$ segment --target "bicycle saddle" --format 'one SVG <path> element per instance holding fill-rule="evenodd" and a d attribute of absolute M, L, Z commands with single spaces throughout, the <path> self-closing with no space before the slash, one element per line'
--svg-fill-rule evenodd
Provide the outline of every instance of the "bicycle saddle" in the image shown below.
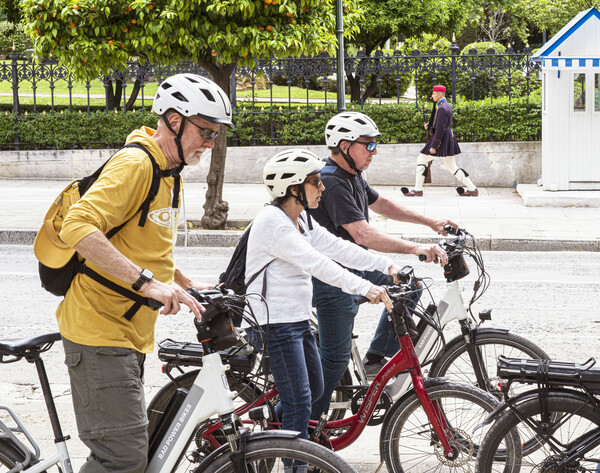
<path fill-rule="evenodd" d="M 25 356 L 31 352 L 41 352 L 47 350 L 55 342 L 61 340 L 61 336 L 59 332 L 55 332 L 36 336 L 31 338 L 10 339 L 0 340 L 0 356 L 8 355 L 17 357 L 19 358 Z"/>

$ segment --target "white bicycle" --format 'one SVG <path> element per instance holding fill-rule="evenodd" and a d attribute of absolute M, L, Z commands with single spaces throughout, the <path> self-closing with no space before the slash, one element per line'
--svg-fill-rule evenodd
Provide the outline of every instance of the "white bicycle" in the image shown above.
<path fill-rule="evenodd" d="M 228 296 L 215 290 L 203 295 L 201 302 L 208 308 L 204 315 L 204 329 L 213 336 L 204 343 L 203 363 L 189 391 L 184 390 L 175 397 L 160 419 L 150 444 L 147 473 L 168 473 L 176 471 L 185 471 L 217 473 L 264 473 L 295 472 L 324 473 L 356 473 L 353 468 L 333 452 L 313 442 L 297 438 L 297 432 L 283 431 L 259 431 L 266 420 L 264 408 L 257 408 L 249 415 L 254 421 L 252 428 L 245 428 L 235 413 L 234 401 L 237 394 L 229 389 L 226 373 L 229 369 L 214 348 L 214 344 L 235 343 L 236 332 L 223 333 L 223 328 L 232 327 L 229 313 L 224 302 Z M 7 423 L 0 421 L 0 472 L 42 473 L 56 464 L 62 473 L 74 473 L 66 444 L 69 437 L 63 434 L 41 354 L 62 338 L 58 332 L 29 338 L 0 340 L 0 363 L 9 363 L 24 360 L 35 364 L 49 415 L 57 451 L 47 459 L 41 459 L 39 447 L 13 410 L 6 406 L 0 406 Z M 194 437 L 200 425 L 212 421 L 222 423 L 226 441 L 224 445 L 199 462 L 194 457 Z"/>
<path fill-rule="evenodd" d="M 513 358 L 550 359 L 545 351 L 532 342 L 505 329 L 480 327 L 483 322 L 491 320 L 491 309 L 479 313 L 480 322 L 476 322 L 471 308 L 486 290 L 489 284 L 489 277 L 486 273 L 481 253 L 474 237 L 463 229 L 447 226 L 444 230 L 455 237 L 441 241 L 440 245 L 448 254 L 449 263 L 444 268 L 446 291 L 438 304 L 431 303 L 426 307 L 420 303 L 413 310 L 426 312 L 438 321 L 438 326 L 424 324 L 422 317 L 417 327 L 418 337 L 414 341 L 417 358 L 423 361 L 424 371 L 430 378 L 447 377 L 452 380 L 474 385 L 493 394 L 497 399 L 501 399 L 500 379 L 495 374 L 498 355 Z M 355 414 L 360 406 L 369 384 L 358 348 L 353 338 L 351 359 L 356 383 L 349 368 L 334 393 L 329 413 L 332 420 L 343 418 L 348 409 Z M 411 381 L 409 374 L 399 375 L 387 391 L 388 397 L 383 396 L 379 402 L 378 411 L 370 421 L 370 426 L 382 423 L 389 408 L 410 389 Z M 470 273 L 464 257 L 465 254 L 471 257 L 477 268 L 478 277 L 474 284 L 471 299 L 465 305 L 459 281 Z M 461 334 L 446 343 L 443 329 L 455 320 L 460 324 Z M 420 280 L 414 277 L 412 267 L 408 266 L 402 269 L 415 285 Z"/>

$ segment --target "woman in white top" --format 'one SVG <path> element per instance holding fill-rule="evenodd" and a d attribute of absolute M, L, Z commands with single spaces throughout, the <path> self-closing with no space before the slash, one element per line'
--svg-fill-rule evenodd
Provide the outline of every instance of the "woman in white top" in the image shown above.
<path fill-rule="evenodd" d="M 323 388 L 321 364 L 316 342 L 309 325 L 312 302 L 312 276 L 339 287 L 347 293 L 365 295 L 373 304 L 382 301 L 391 309 L 391 301 L 383 288 L 376 286 L 345 269 L 379 270 L 396 278 L 399 268 L 388 257 L 367 252 L 359 246 L 338 238 L 310 219 L 305 209 L 317 207 L 324 188 L 319 174 L 325 163 L 309 151 L 294 149 L 279 153 L 269 160 L 263 171 L 263 180 L 274 201 L 259 212 L 252 225 L 248 241 L 245 278 L 247 282 L 258 273 L 247 289 L 248 293 L 264 293 L 269 310 L 259 298 L 251 297 L 250 304 L 264 333 L 268 333 L 268 352 L 271 362 L 271 370 L 280 395 L 278 411 L 284 429 L 300 431 L 303 438 L 307 438 L 307 431 L 312 401 L 320 398 Z M 259 330 L 248 328 L 248 334 L 255 345 L 259 345 Z"/>

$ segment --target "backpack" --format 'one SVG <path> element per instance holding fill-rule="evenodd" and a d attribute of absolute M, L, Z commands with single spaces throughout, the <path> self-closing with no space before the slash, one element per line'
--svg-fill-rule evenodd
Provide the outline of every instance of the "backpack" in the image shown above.
<path fill-rule="evenodd" d="M 157 309 L 161 303 L 152 299 L 141 296 L 135 292 L 125 288 L 104 277 L 84 264 L 84 259 L 73 249 L 60 240 L 59 235 L 62 228 L 63 221 L 71 206 L 77 202 L 91 187 L 98 178 L 106 165 L 112 157 L 92 174 L 71 183 L 60 193 L 51 206 L 47 213 L 43 224 L 35 239 L 34 251 L 39 262 L 38 267 L 42 287 L 51 293 L 58 296 L 65 296 L 75 276 L 79 273 L 84 274 L 117 293 L 134 301 L 133 306 L 127 310 L 124 316 L 129 321 L 143 304 Z M 134 216 L 141 212 L 138 225 L 144 227 L 151 203 L 158 193 L 161 178 L 171 176 L 176 177 L 172 206 L 178 208 L 179 192 L 181 185 L 181 179 L 180 174 L 182 166 L 169 170 L 161 170 L 150 152 L 143 145 L 136 143 L 129 143 L 122 148 L 137 148 L 143 150 L 148 156 L 151 161 L 153 170 L 151 186 L 146 198 Z M 106 233 L 106 237 L 110 239 L 123 228 L 129 219 Z"/>
<path fill-rule="evenodd" d="M 257 272 L 250 277 L 247 283 L 245 283 L 246 263 L 248 240 L 252 224 L 250 224 L 246 229 L 240 238 L 228 265 L 225 271 L 219 277 L 219 284 L 228 289 L 233 290 L 236 294 L 241 295 L 245 294 L 248 286 L 275 260 L 270 261 Z M 266 290 L 266 273 L 265 273 L 261 295 L 265 298 Z"/>

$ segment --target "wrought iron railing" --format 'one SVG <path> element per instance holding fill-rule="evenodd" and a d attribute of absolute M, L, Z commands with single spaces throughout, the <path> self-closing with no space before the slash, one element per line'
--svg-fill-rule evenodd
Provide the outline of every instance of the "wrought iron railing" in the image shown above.
<path fill-rule="evenodd" d="M 399 51 L 389 54 L 379 51 L 369 57 L 360 52 L 355 56 L 345 58 L 345 72 L 348 84 L 346 94 L 350 93 L 355 108 L 369 104 L 413 102 L 416 109 L 423 109 L 432 84 L 443 83 L 449 88 L 449 99 L 455 104 L 459 95 L 471 99 L 506 97 L 529 95 L 536 85 L 537 64 L 531 61 L 529 48 L 519 52 L 508 49 L 501 54 L 491 49 L 481 54 L 474 49 L 465 55 L 458 55 L 458 47 L 454 43 L 450 48 L 450 54 L 442 54 L 435 50 L 425 53 L 414 51 L 409 55 L 401 55 Z M 8 61 L 0 62 L 0 85 L 10 83 L 10 92 L 0 92 L 0 95 L 12 96 L 12 112 L 16 115 L 27 113 L 31 118 L 40 113 L 54 113 L 58 110 L 82 110 L 89 114 L 95 110 L 110 111 L 114 108 L 129 110 L 133 108 L 149 110 L 152 94 L 143 93 L 148 85 L 158 83 L 170 75 L 182 72 L 191 72 L 208 76 L 197 64 L 189 62 L 166 66 L 130 62 L 124 71 L 114 71 L 110 75 L 99 78 L 104 89 L 103 94 L 92 95 L 90 80 L 84 83 L 84 92 L 75 97 L 73 90 L 76 83 L 65 67 L 59 66 L 55 58 L 37 63 L 21 59 L 15 54 L 11 54 Z M 231 95 L 235 113 L 280 115 L 289 116 L 300 111 L 318 114 L 336 106 L 336 58 L 324 54 L 316 57 L 278 58 L 257 61 L 254 68 L 241 67 L 236 70 L 231 82 Z M 270 144 L 282 143 L 272 124 L 260 133 L 270 134 Z M 273 95 L 276 85 L 287 86 L 287 93 Z M 237 83 L 245 81 L 248 92 L 238 91 Z M 270 92 L 258 94 L 261 86 Z M 408 84 L 412 84 L 411 93 L 406 93 Z M 50 102 L 41 105 L 40 98 Z M 303 90 L 302 97 L 293 96 Z M 253 131 L 252 142 L 257 142 Z"/>

